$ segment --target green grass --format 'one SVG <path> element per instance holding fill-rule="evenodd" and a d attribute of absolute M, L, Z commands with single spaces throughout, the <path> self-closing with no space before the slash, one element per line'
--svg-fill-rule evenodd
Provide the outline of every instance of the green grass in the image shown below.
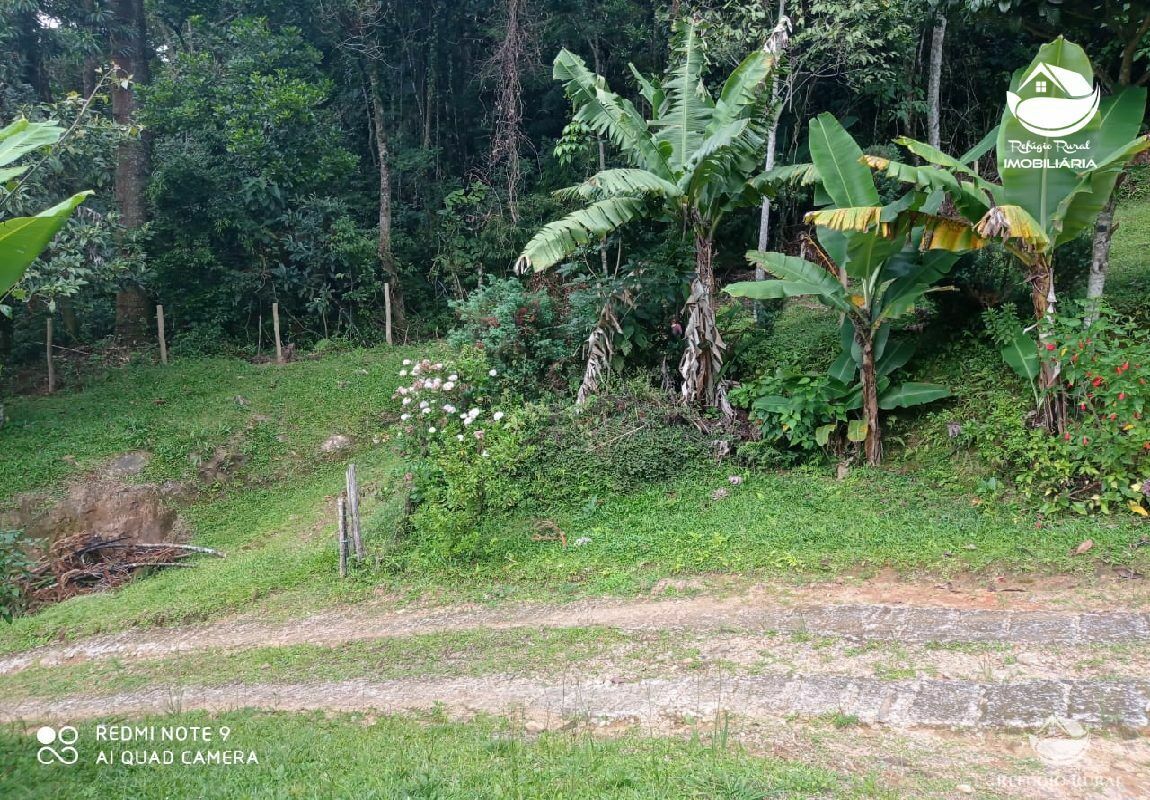
<path fill-rule="evenodd" d="M 198 460 L 208 460 L 219 446 L 245 459 L 238 476 L 248 480 L 270 480 L 307 472 L 317 458 L 319 445 L 334 432 L 362 436 L 381 431 L 381 418 L 398 383 L 399 361 L 415 351 L 409 347 L 353 351 L 285 365 L 253 364 L 234 359 L 180 360 L 168 367 L 139 364 L 101 374 L 84 390 L 47 397 L 19 397 L 7 402 L 8 423 L 0 432 L 4 456 L 0 463 L 0 509 L 23 491 L 49 489 L 104 464 L 112 456 L 137 449 L 153 455 L 139 480 L 156 481 L 194 479 Z"/>
<path fill-rule="evenodd" d="M 383 348 L 341 354 L 279 367 L 220 359 L 180 362 L 168 368 L 136 367 L 109 374 L 99 385 L 66 397 L 21 399 L 8 405 L 13 422 L 0 432 L 6 456 L 0 463 L 0 484 L 9 500 L 20 490 L 51 488 L 127 449 L 145 449 L 154 456 L 140 479 L 153 481 L 191 479 L 195 469 L 189 458 L 223 445 L 246 456 L 244 467 L 227 484 L 202 488 L 198 498 L 179 510 L 194 532 L 193 542 L 222 550 L 226 559 L 199 558 L 194 569 L 169 570 L 128 585 L 115 592 L 77 597 L 0 627 L 0 653 L 59 639 L 136 626 L 187 623 L 267 605 L 278 613 L 297 613 L 370 596 L 376 584 L 362 576 L 345 582 L 337 579 L 334 540 L 334 496 L 342 489 L 344 465 L 353 457 L 360 469 L 361 486 L 368 492 L 364 514 L 394 518 L 392 482 L 396 461 L 388 444 L 372 445 L 372 439 L 386 434 L 385 416 L 406 349 Z M 319 445 L 334 432 L 351 435 L 357 443 L 354 453 L 320 454 Z M 161 407 L 151 402 L 156 396 L 167 400 Z M 74 455 L 77 467 L 60 455 Z M 257 414 L 268 419 L 251 424 Z"/>
<path fill-rule="evenodd" d="M 532 542 L 534 514 L 491 525 L 491 559 L 479 564 L 412 564 L 412 572 L 430 567 L 461 590 L 467 587 L 480 596 L 543 589 L 560 597 L 647 591 L 656 580 L 670 576 L 717 572 L 799 578 L 892 567 L 907 573 L 953 574 L 963 570 L 1001 570 L 1091 573 L 1098 562 L 1070 556 L 1071 549 L 1088 537 L 1096 543 L 1090 554 L 1099 561 L 1145 568 L 1150 562 L 1148 548 L 1130 547 L 1147 529 L 1134 519 L 1062 517 L 1048 520 L 1009 504 L 976 501 L 974 493 L 948 485 L 953 477 L 940 466 L 911 472 L 857 469 L 839 482 L 829 468 L 806 468 L 783 473 L 745 473 L 742 485 L 729 486 L 725 470 L 628 495 L 606 497 L 593 504 L 536 509 L 563 529 L 569 543 L 585 537 L 589 543 L 564 549 L 555 542 Z M 711 500 L 710 493 L 721 486 L 730 492 L 723 500 Z"/>
<path fill-rule="evenodd" d="M 611 628 L 589 627 L 565 629 L 466 630 L 345 643 L 335 647 L 296 645 L 235 651 L 202 651 L 143 661 L 104 660 L 54 667 L 36 667 L 0 676 L 0 695 L 7 697 L 55 697 L 81 693 L 111 694 L 136 690 L 145 686 L 216 686 L 235 683 L 299 683 L 367 678 L 381 680 L 420 677 L 453 677 L 498 674 L 559 674 L 595 659 L 608 659 L 614 670 L 641 666 L 653 646 L 681 661 L 691 656 L 684 646 L 667 641 L 665 646 Z"/>
<path fill-rule="evenodd" d="M 138 626 L 171 625 L 205 620 L 267 604 L 280 612 L 301 613 L 339 603 L 360 600 L 371 595 L 375 584 L 363 575 L 342 582 L 338 577 L 332 499 L 343 488 L 343 463 L 323 463 L 311 473 L 276 486 L 249 488 L 189 506 L 183 513 L 196 532 L 192 541 L 224 551 L 227 558 L 199 557 L 193 569 L 168 570 L 131 583 L 114 592 L 78 596 L 0 627 L 0 652 L 16 650 L 55 640 Z M 394 458 L 386 449 L 378 448 L 356 455 L 363 484 L 391 474 Z M 364 502 L 365 513 L 372 511 L 372 501 Z"/>
<path fill-rule="evenodd" d="M 1124 308 L 1140 305 L 1143 318 L 1149 313 L 1146 307 L 1150 297 L 1150 201 L 1127 201 L 1119 204 L 1116 214 L 1117 228 L 1113 237 L 1109 273 L 1107 277 L 1106 294 L 1109 299 Z"/>
<path fill-rule="evenodd" d="M 819 767 L 753 755 L 720 735 L 703 734 L 690 740 L 653 738 L 632 734 L 606 740 L 578 732 L 552 732 L 530 737 L 514 722 L 484 718 L 463 725 L 436 718 L 337 716 L 239 712 L 210 717 L 204 714 L 183 714 L 132 722 L 136 725 L 194 725 L 231 728 L 224 746 L 180 745 L 171 746 L 178 762 L 184 750 L 231 749 L 255 753 L 259 763 L 230 766 L 127 766 L 94 764 L 97 751 L 104 748 L 117 761 L 123 751 L 165 750 L 165 744 L 96 743 L 92 724 L 79 725 L 79 762 L 73 766 L 39 765 L 34 735 L 12 726 L 0 728 L 0 795 L 9 800 L 139 798 L 198 798 L 260 800 L 275 798 L 405 798 L 433 800 L 475 800 L 515 798 L 559 800 L 696 798 L 709 800 L 800 799 L 823 797 L 873 799 L 903 797 L 876 775 L 843 776 Z"/>

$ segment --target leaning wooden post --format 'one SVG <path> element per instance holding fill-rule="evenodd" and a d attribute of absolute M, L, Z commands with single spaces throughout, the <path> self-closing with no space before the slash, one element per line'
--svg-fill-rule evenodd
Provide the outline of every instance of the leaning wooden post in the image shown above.
<path fill-rule="evenodd" d="M 157 305 L 156 310 L 157 330 L 160 352 L 161 364 L 168 365 L 168 357 L 166 341 L 164 309 L 162 305 Z"/>
<path fill-rule="evenodd" d="M 272 306 L 273 324 L 276 354 L 276 364 L 283 364 L 283 357 L 281 337 L 281 331 L 278 302 L 274 302 Z"/>
<path fill-rule="evenodd" d="M 390 283 L 384 283 L 385 314 L 385 326 L 386 342 L 389 346 L 393 345 L 392 322 L 392 313 L 391 300 Z"/>
<path fill-rule="evenodd" d="M 362 561 L 364 557 L 364 547 L 362 539 L 358 501 L 359 497 L 356 469 L 354 464 L 350 464 L 347 469 L 346 480 L 348 503 L 348 514 L 351 537 L 357 561 Z"/>
<path fill-rule="evenodd" d="M 346 578 L 348 571 L 348 545 L 346 515 L 346 502 L 345 498 L 342 494 L 337 501 L 338 527 L 339 561 L 339 574 L 341 578 Z"/>
<path fill-rule="evenodd" d="M 46 319 L 46 355 L 48 386 L 47 390 L 49 394 L 54 393 L 56 385 L 53 354 L 54 340 L 54 323 L 51 311 Z"/>

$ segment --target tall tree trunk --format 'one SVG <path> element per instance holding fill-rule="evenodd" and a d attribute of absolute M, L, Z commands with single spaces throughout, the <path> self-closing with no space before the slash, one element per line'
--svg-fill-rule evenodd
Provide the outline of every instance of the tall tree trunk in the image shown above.
<path fill-rule="evenodd" d="M 55 369 L 53 347 L 54 349 L 54 319 L 50 311 L 46 319 L 45 346 L 45 350 L 47 374 L 47 394 L 54 394 L 56 387 Z"/>
<path fill-rule="evenodd" d="M 779 0 L 776 27 L 766 43 L 766 50 L 774 55 L 774 72 L 772 76 L 771 97 L 768 113 L 768 132 L 763 171 L 768 172 L 775 167 L 776 160 L 778 127 L 782 110 L 780 99 L 778 65 L 784 54 L 789 41 L 789 21 L 785 16 L 785 0 Z M 757 245 L 760 251 L 768 251 L 770 236 L 770 216 L 772 205 L 770 197 L 764 197 L 760 208 L 760 220 Z M 766 271 L 761 265 L 755 264 L 755 280 L 762 280 L 766 279 Z M 757 321 L 762 321 L 762 303 L 755 303 L 755 314 Z"/>
<path fill-rule="evenodd" d="M 32 88 L 40 102 L 49 103 L 52 99 L 49 78 L 44 62 L 41 34 L 42 28 L 37 10 L 32 9 L 16 13 L 16 37 L 17 47 L 23 62 L 22 77 Z"/>
<path fill-rule="evenodd" d="M 695 236 L 696 270 L 687 304 L 688 318 L 684 333 L 686 345 L 680 364 L 680 373 L 683 379 L 681 392 L 684 401 L 709 408 L 718 408 L 726 418 L 734 414 L 719 379 L 726 346 L 717 327 L 714 302 L 714 275 L 713 270 L 714 244 L 711 232 L 697 231 Z"/>
<path fill-rule="evenodd" d="M 947 23 L 947 18 L 940 8 L 938 12 L 933 30 L 928 83 L 928 141 L 935 149 L 941 149 L 940 106 L 940 99 L 941 77 L 943 61 L 943 48 Z"/>
<path fill-rule="evenodd" d="M 856 328 L 856 340 L 860 347 L 862 356 L 861 375 L 863 390 L 863 414 L 867 429 L 864 447 L 866 463 L 871 466 L 879 466 L 882 460 L 881 431 L 880 427 L 876 369 L 873 338 L 869 330 L 861 331 Z"/>
<path fill-rule="evenodd" d="M 604 234 L 600 241 L 600 260 L 604 278 L 608 277 L 609 273 L 608 258 L 607 238 Z M 598 166 L 600 173 L 606 169 L 606 143 L 602 135 L 597 135 Z M 594 67 L 596 75 L 602 75 L 603 71 L 597 41 L 592 41 L 591 45 L 594 58 Z"/>
<path fill-rule="evenodd" d="M 127 126 L 135 124 L 137 107 L 134 85 L 149 82 L 146 19 L 143 0 L 115 0 L 112 4 L 111 48 L 116 80 L 112 87 L 112 113 L 116 123 Z M 126 136 L 117 147 L 114 193 L 122 225 L 129 230 L 137 229 L 146 223 L 145 188 L 150 170 L 149 137 L 145 132 L 137 136 Z M 148 302 L 142 288 L 138 284 L 132 283 L 123 287 L 117 295 L 115 328 L 117 336 L 130 343 L 139 343 L 147 338 L 149 325 Z"/>
<path fill-rule="evenodd" d="M 506 0 L 507 17 L 504 38 L 494 58 L 499 83 L 495 111 L 496 116 L 489 159 L 491 170 L 502 169 L 504 174 L 508 206 L 512 223 L 518 223 L 518 195 L 522 177 L 519 154 L 520 141 L 522 137 L 522 90 L 520 78 L 520 68 L 525 55 L 526 37 L 520 18 L 520 0 Z"/>
<path fill-rule="evenodd" d="M 1096 317 L 1099 302 L 1103 295 L 1108 268 L 1111 245 L 1114 228 L 1114 214 L 1118 200 L 1117 184 L 1115 190 L 1098 216 L 1094 231 L 1092 255 L 1086 293 L 1087 307 L 1085 324 L 1090 325 Z M 1118 183 L 1119 186 L 1126 173 L 1122 173 Z"/>
<path fill-rule="evenodd" d="M 379 165 L 379 177 L 378 188 L 379 210 L 378 220 L 379 228 L 377 251 L 381 266 L 391 287 L 393 322 L 394 328 L 400 333 L 401 339 L 405 339 L 407 328 L 404 306 L 404 293 L 397 266 L 391 247 L 392 219 L 391 179 L 389 146 L 383 108 L 383 101 L 374 64 L 367 64 L 371 99 L 372 129 Z"/>

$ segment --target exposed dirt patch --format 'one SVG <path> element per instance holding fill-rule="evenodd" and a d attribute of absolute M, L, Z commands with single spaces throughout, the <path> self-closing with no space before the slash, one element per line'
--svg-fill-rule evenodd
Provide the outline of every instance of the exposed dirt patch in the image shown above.
<path fill-rule="evenodd" d="M 26 495 L 17 499 L 17 508 L 1 516 L 0 524 L 24 531 L 29 537 L 50 543 L 79 534 L 85 534 L 104 539 L 126 538 L 136 542 L 155 543 L 180 540 L 185 537 L 185 530 L 171 502 L 178 491 L 176 487 L 164 487 L 153 484 L 128 484 L 112 478 L 101 477 L 75 483 L 68 488 L 63 498 L 53 503 L 42 495 Z"/>

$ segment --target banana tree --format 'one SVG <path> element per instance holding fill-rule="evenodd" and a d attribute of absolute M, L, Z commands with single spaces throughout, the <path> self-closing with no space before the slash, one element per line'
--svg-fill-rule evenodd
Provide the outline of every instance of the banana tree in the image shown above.
<path fill-rule="evenodd" d="M 1060 38 L 1041 47 L 1037 56 L 1027 68 L 1014 72 L 1001 125 L 983 142 L 995 141 L 1000 185 L 984 180 L 971 165 L 988 147 L 954 158 L 928 145 L 905 137 L 895 140 L 928 164 L 917 167 L 876 157 L 865 157 L 869 166 L 921 190 L 943 190 L 951 197 L 955 211 L 953 224 L 964 226 L 972 238 L 964 244 L 978 248 L 993 238 L 1001 241 L 1022 265 L 1030 289 L 1035 320 L 1040 323 L 1052 318 L 1058 305 L 1053 266 L 1054 251 L 1090 228 L 1109 199 L 1121 172 L 1134 156 L 1150 147 L 1150 137 L 1138 136 L 1145 110 L 1146 90 L 1132 86 L 1104 99 L 1094 88 L 1091 64 L 1082 48 Z M 1059 385 L 1059 367 L 1056 359 L 1043 359 L 1037 378 L 1041 420 L 1054 432 L 1062 431 L 1065 410 Z M 1041 324 L 1035 350 L 1044 344 Z M 1038 127 L 1036 120 L 1049 120 L 1050 129 Z"/>
<path fill-rule="evenodd" d="M 730 411 L 719 379 L 726 347 L 716 326 L 714 286 L 715 228 L 734 209 L 759 204 L 770 186 L 757 174 L 764 146 L 765 108 L 780 46 L 790 22 L 783 20 L 765 47 L 747 56 L 726 79 L 717 98 L 708 91 L 703 80 L 707 65 L 703 23 L 687 20 L 678 24 L 674 47 L 675 63 L 663 79 L 647 77 L 632 69 L 652 115 L 645 119 L 630 101 L 610 91 L 604 78 L 591 72 L 580 57 L 563 49 L 555 59 L 553 77 L 564 82 L 575 109 L 574 120 L 612 142 L 631 166 L 603 170 L 558 195 L 585 204 L 582 208 L 544 226 L 528 243 L 517 260 L 517 272 L 547 269 L 636 219 L 654 219 L 675 222 L 694 236 L 695 266 L 687 302 L 686 348 L 680 364 L 684 400 Z"/>
<path fill-rule="evenodd" d="M 0 221 L 0 309 L 5 296 L 17 283 L 30 264 L 36 259 L 66 222 L 74 210 L 91 192 L 82 192 L 32 217 L 15 217 Z M 29 165 L 13 165 L 19 158 L 30 152 L 56 143 L 64 133 L 63 129 L 55 125 L 43 123 L 34 123 L 22 118 L 0 129 L 0 185 L 22 178 L 29 169 Z"/>
<path fill-rule="evenodd" d="M 860 382 L 862 421 L 849 427 L 849 438 L 863 442 L 867 464 L 878 465 L 882 457 L 880 411 L 929 402 L 949 394 L 943 386 L 919 383 L 892 384 L 889 374 L 906 363 L 914 349 L 908 342 L 888 347 L 889 322 L 909 313 L 955 263 L 962 232 L 937 214 L 943 194 L 912 190 L 891 204 L 883 206 L 872 174 L 864 164 L 862 150 L 833 116 L 824 113 L 810 122 L 809 146 L 813 164 L 781 169 L 772 178 L 797 178 L 817 186 L 815 202 L 828 208 L 808 214 L 806 219 L 817 226 L 818 241 L 809 248 L 813 260 L 752 250 L 746 257 L 776 277 L 772 280 L 735 283 L 725 288 L 733 296 L 763 300 L 807 295 L 845 317 L 844 351 L 830 371 L 841 384 L 853 385 L 857 373 Z"/>

